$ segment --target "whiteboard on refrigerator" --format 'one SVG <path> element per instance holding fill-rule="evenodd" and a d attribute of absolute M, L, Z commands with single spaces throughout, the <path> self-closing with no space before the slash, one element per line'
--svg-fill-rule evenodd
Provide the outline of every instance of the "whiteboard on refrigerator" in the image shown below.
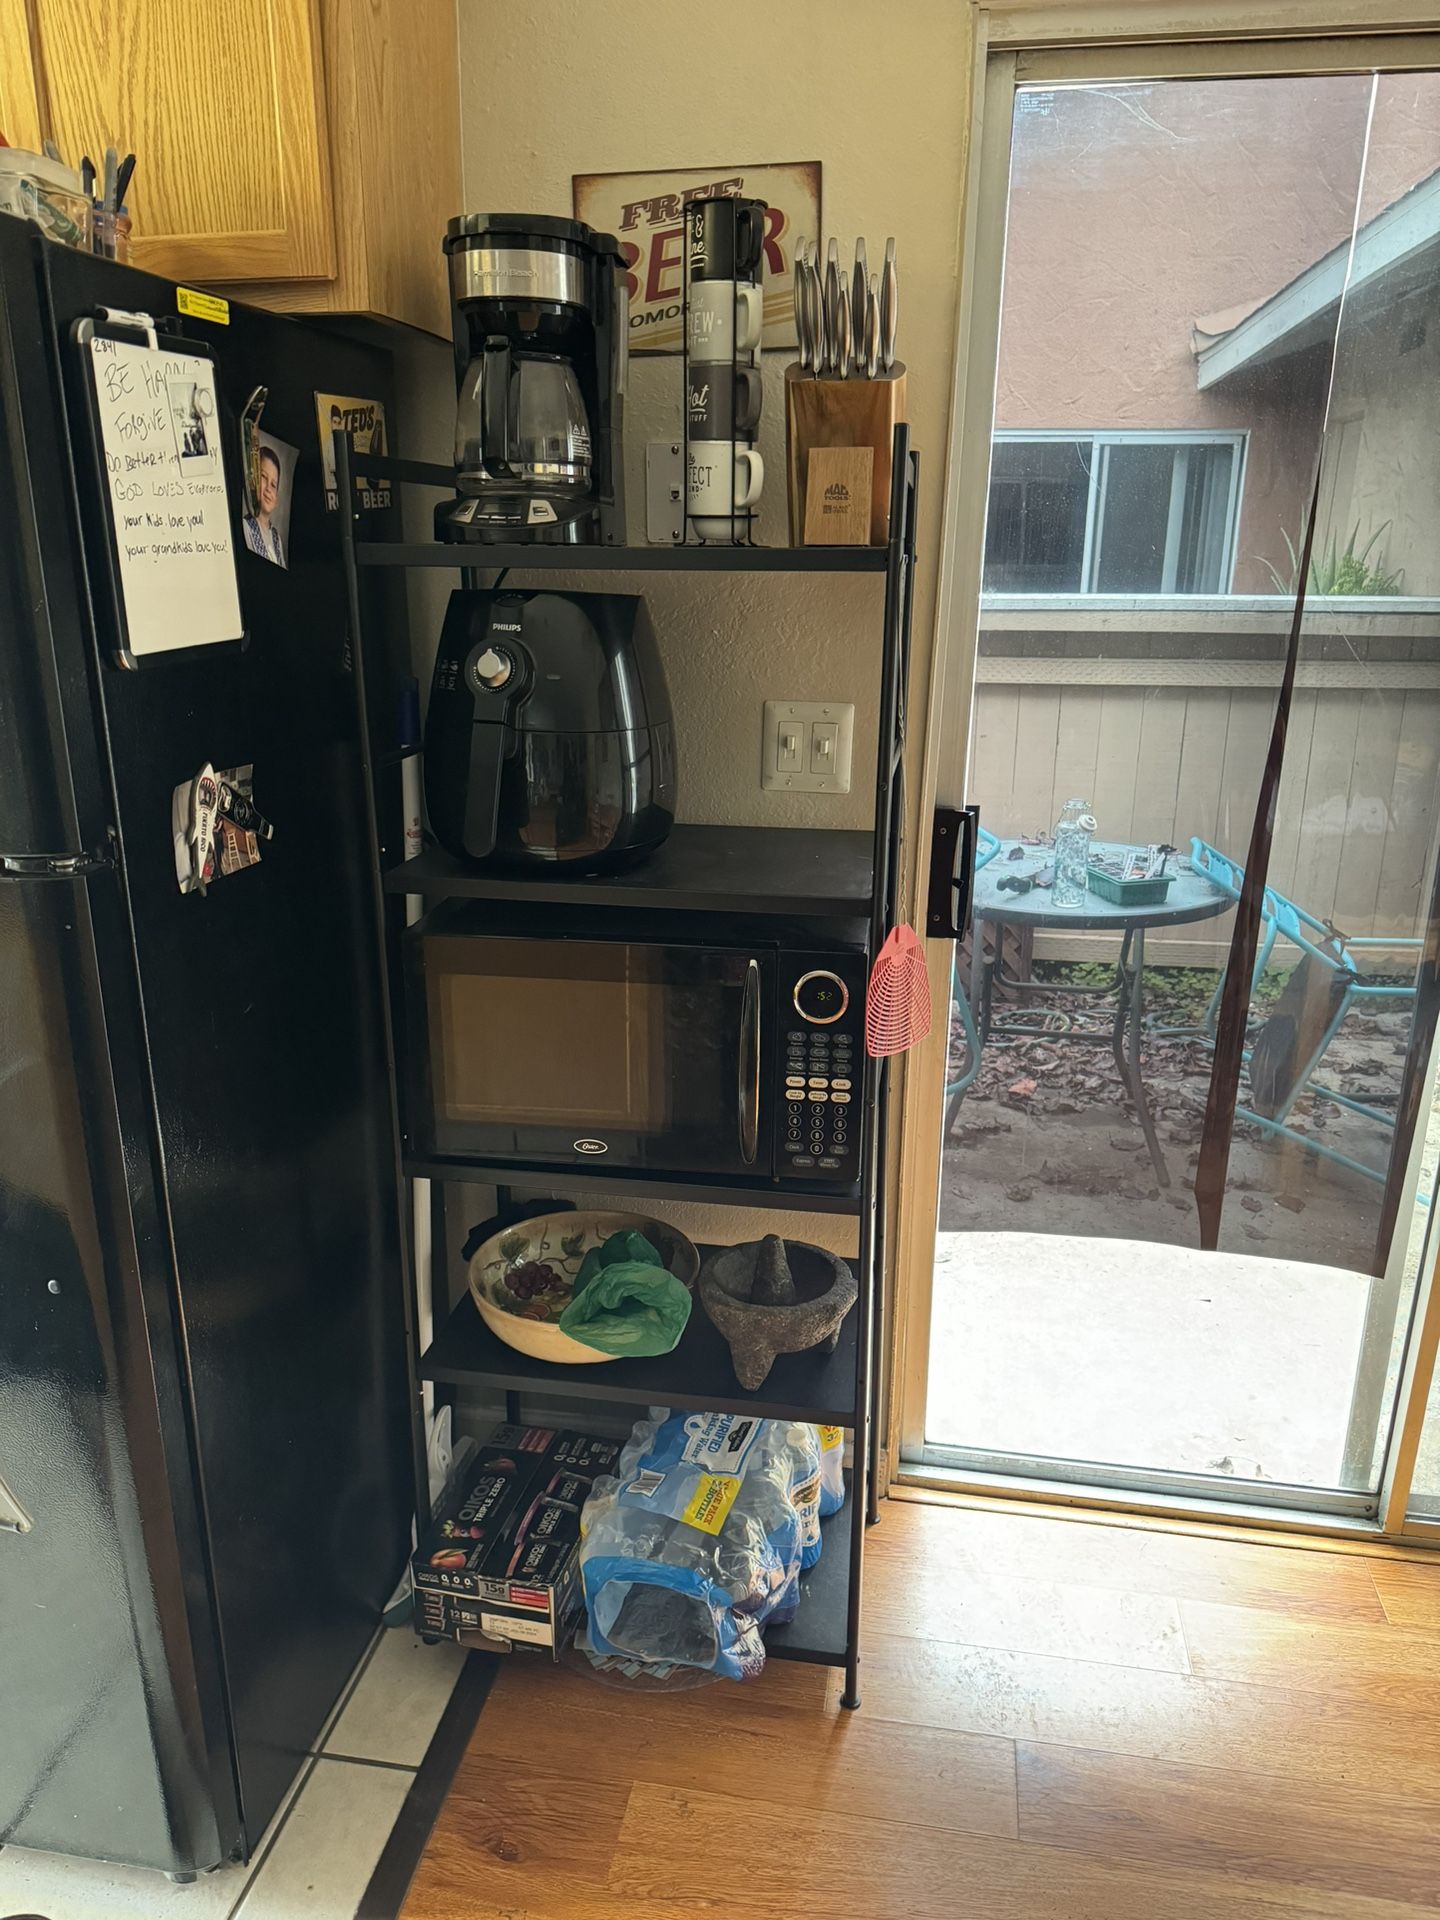
<path fill-rule="evenodd" d="M 233 521 L 220 434 L 215 363 L 206 352 L 170 345 L 151 346 L 93 333 L 85 344 L 94 397 L 120 612 L 122 657 L 142 657 L 240 639 L 244 631 L 237 584 Z"/>

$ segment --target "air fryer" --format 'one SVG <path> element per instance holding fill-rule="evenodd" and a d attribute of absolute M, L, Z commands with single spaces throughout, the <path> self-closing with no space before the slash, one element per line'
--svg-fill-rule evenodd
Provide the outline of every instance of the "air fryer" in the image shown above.
<path fill-rule="evenodd" d="M 460 590 L 451 595 L 437 655 L 425 735 L 426 798 L 433 834 L 457 858 L 490 868 L 553 868 L 592 873 L 627 865 L 664 841 L 674 819 L 676 779 L 672 715 L 647 607 L 639 595 Z"/>

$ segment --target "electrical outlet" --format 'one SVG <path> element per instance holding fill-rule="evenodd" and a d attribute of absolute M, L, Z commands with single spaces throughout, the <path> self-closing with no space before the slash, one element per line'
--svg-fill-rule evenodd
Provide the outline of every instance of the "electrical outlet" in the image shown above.
<path fill-rule="evenodd" d="M 853 704 L 818 702 L 765 702 L 762 741 L 762 789 L 842 793 L 850 791 L 854 712 Z"/>

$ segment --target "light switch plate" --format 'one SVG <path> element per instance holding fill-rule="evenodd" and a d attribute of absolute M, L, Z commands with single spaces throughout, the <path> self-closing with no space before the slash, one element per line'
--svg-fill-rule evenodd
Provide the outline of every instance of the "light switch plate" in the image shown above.
<path fill-rule="evenodd" d="M 765 703 L 762 742 L 762 789 L 844 793 L 850 791 L 854 712 L 853 704 L 823 702 L 769 701 Z"/>
<path fill-rule="evenodd" d="M 680 441 L 655 441 L 646 444 L 646 535 L 650 544 L 681 544 L 685 535 L 682 453 Z"/>

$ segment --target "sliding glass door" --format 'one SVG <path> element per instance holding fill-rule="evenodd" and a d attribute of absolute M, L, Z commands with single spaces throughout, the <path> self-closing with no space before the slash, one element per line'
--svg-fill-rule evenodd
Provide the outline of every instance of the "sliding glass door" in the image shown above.
<path fill-rule="evenodd" d="M 996 57 L 984 88 L 952 512 L 947 702 L 930 750 L 939 799 L 979 805 L 975 924 L 950 973 L 948 1031 L 912 1073 L 906 1125 L 932 1138 L 938 1225 L 929 1249 L 913 1216 L 901 1240 L 915 1295 L 902 1362 L 904 1463 L 982 1483 L 1075 1487 L 1172 1503 L 1206 1499 L 1363 1521 L 1395 1513 L 1395 1452 L 1430 1387 L 1416 1376 L 1432 1265 L 1434 953 L 1440 786 L 1440 43 L 1376 46 Z M 1252 963 L 1228 1025 L 1221 996 L 1248 861 L 1269 858 Z M 1414 1441 L 1412 1512 L 1440 1515 L 1440 1409 Z M 1220 1121 L 1231 1135 L 1215 1246 L 1203 1251 L 1199 1201 Z M 1254 836 L 1271 747 L 1281 755 L 1269 835 Z M 1274 740 L 1281 683 L 1292 642 L 1297 664 L 1283 742 Z M 1238 1082 L 1216 1113 L 1230 1035 L 1240 1050 Z"/>

